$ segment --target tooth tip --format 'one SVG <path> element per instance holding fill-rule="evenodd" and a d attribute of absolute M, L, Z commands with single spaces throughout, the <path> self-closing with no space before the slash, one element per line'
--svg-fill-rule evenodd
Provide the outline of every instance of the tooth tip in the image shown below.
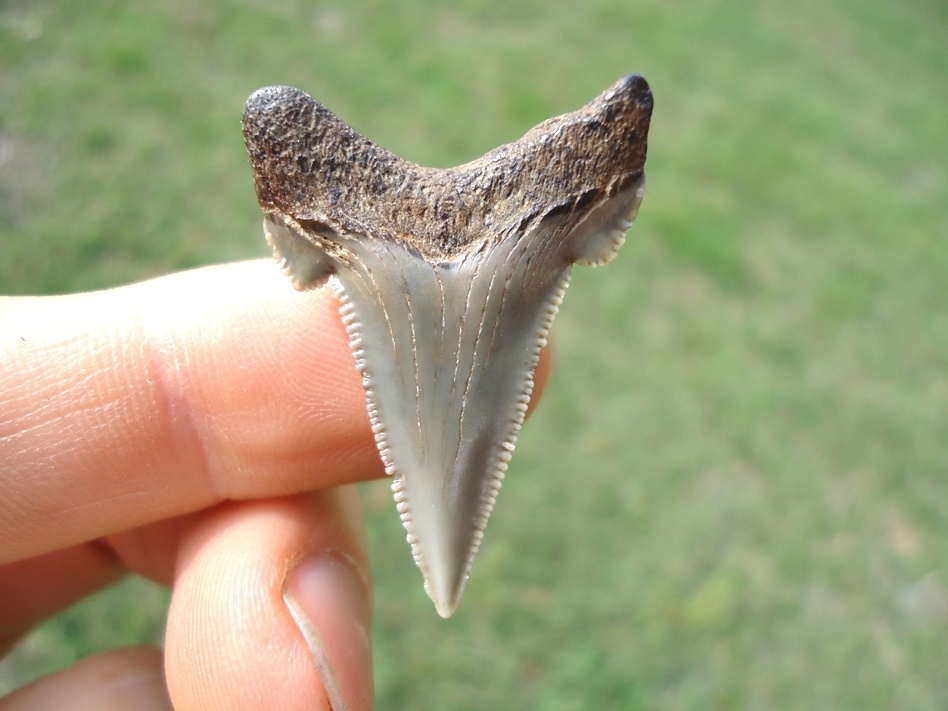
<path fill-rule="evenodd" d="M 419 537 L 412 546 L 416 561 L 424 576 L 424 588 L 440 616 L 446 618 L 452 616 L 458 607 L 467 582 L 472 560 L 478 548 L 482 534 L 481 530 L 476 528 L 472 530 L 467 527 L 445 525 L 443 524 L 434 529 L 426 529 L 427 535 Z"/>
<path fill-rule="evenodd" d="M 442 618 L 446 619 L 452 616 L 457 608 L 463 591 L 465 576 L 455 579 L 448 578 L 440 580 L 438 585 L 432 585 L 433 580 L 426 581 L 426 591 L 433 602 L 437 612 Z"/>
<path fill-rule="evenodd" d="M 455 601 L 445 605 L 443 602 L 435 602 L 436 612 L 444 619 L 448 619 L 453 615 L 457 607 L 457 602 Z"/>

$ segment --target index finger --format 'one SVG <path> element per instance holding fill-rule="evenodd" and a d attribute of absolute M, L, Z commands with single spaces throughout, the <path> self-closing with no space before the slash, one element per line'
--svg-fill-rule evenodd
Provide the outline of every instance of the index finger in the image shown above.
<path fill-rule="evenodd" d="M 0 403 L 0 561 L 20 558 L 231 499 L 278 495 L 382 475 L 365 412 L 364 396 L 330 290 L 296 293 L 272 262 L 262 260 L 196 270 L 107 291 L 61 297 L 0 300 L 0 373 L 3 384 Z"/>

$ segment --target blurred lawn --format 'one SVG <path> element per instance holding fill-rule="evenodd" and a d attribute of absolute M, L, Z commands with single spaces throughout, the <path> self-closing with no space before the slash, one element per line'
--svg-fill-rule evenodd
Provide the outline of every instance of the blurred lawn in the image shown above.
<path fill-rule="evenodd" d="M 656 96 L 645 204 L 618 261 L 603 270 L 579 269 L 555 328 L 558 368 L 542 406 L 525 430 L 458 615 L 442 622 L 424 595 L 384 481 L 365 488 L 377 589 L 375 637 L 379 709 L 933 709 L 948 704 L 948 410 L 948 7 L 941 0 L 800 2 L 467 1 L 203 3 L 11 0 L 0 4 L 0 292 L 58 292 L 105 287 L 200 264 L 267 254 L 238 125 L 242 102 L 258 86 L 284 82 L 306 89 L 376 141 L 417 162 L 443 166 L 473 158 L 549 116 L 576 108 L 627 71 L 645 74 Z M 135 580 L 43 626 L 0 669 L 0 691 L 110 643 L 159 639 L 163 592 Z"/>

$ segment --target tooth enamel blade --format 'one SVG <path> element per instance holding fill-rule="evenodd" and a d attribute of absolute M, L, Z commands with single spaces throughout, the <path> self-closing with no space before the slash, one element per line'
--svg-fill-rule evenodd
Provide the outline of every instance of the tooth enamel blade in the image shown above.
<path fill-rule="evenodd" d="M 337 275 L 335 281 L 357 366 L 362 373 L 372 425 L 414 557 L 425 578 L 425 588 L 442 617 L 450 616 L 457 606 L 529 403 L 539 352 L 568 280 L 568 268 L 548 269 L 540 285 L 529 280 L 525 245 L 477 254 L 454 263 L 431 265 L 397 244 L 373 241 L 359 243 L 359 266 Z"/>
<path fill-rule="evenodd" d="M 425 588 L 441 616 L 449 617 L 456 608 L 514 448 L 533 389 L 533 377 L 541 348 L 564 295 L 582 228 L 565 230 L 560 219 L 541 220 L 522 239 L 507 239 L 449 263 L 431 264 L 397 243 L 374 240 L 345 240 L 341 245 L 351 256 L 347 269 L 338 272 L 333 281 L 358 368 L 362 374 L 371 422 L 414 558 L 425 579 Z M 619 240 L 628 222 L 642 196 L 640 183 L 618 199 L 621 215 L 613 215 L 615 207 L 605 210 L 611 224 L 598 226 L 584 243 L 601 241 L 601 232 Z M 612 243 L 602 248 L 611 258 Z"/>

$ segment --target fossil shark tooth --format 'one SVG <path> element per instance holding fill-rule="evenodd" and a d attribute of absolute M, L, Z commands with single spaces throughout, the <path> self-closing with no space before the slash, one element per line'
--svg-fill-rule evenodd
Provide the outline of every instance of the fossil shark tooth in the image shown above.
<path fill-rule="evenodd" d="M 370 420 L 414 557 L 439 615 L 450 616 L 457 606 L 524 419 L 540 351 L 565 292 L 572 264 L 600 265 L 613 259 L 641 202 L 652 95 L 643 77 L 627 76 L 578 111 L 546 120 L 515 142 L 497 148 L 478 160 L 450 169 L 425 168 L 405 161 L 368 140 L 304 92 L 290 87 L 261 88 L 248 99 L 243 115 L 243 128 L 268 242 L 297 289 L 311 289 L 331 280 L 365 389 Z"/>

